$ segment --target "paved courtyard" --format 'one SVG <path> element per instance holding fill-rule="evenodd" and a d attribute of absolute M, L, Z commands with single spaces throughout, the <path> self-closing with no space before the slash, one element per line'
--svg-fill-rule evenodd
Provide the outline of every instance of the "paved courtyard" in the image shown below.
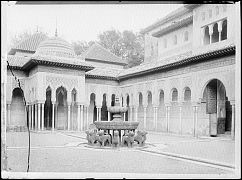
<path fill-rule="evenodd" d="M 204 174 L 229 175 L 234 172 L 234 141 L 224 138 L 203 138 L 183 137 L 175 135 L 160 133 L 155 133 L 149 132 L 147 140 L 147 148 L 139 149 L 120 148 L 118 149 L 108 149 L 88 148 L 86 145 L 85 132 L 78 133 L 74 132 L 31 132 L 31 141 L 30 172 L 83 172 L 100 173 L 104 172 L 111 173 L 137 173 L 160 174 Z M 9 132 L 7 135 L 7 141 L 8 167 L 10 172 L 25 172 L 27 167 L 27 154 L 28 136 L 27 132 Z"/>

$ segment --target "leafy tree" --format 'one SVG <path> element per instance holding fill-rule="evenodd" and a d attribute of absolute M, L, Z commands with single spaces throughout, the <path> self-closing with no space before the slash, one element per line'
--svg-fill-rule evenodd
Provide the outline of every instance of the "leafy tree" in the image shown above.
<path fill-rule="evenodd" d="M 125 68 L 132 67 L 138 65 L 143 62 L 144 56 L 144 40 L 142 35 L 138 34 L 136 34 L 131 31 L 126 30 L 121 33 L 121 32 L 114 30 L 110 30 L 102 33 L 98 35 L 99 43 L 112 52 L 123 59 L 127 60 L 128 64 L 129 65 Z"/>

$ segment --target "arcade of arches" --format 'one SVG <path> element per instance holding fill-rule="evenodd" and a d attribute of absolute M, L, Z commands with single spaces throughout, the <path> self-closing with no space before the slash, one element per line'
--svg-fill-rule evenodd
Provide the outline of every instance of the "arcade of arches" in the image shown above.
<path fill-rule="evenodd" d="M 47 87 L 45 93 L 45 102 L 28 104 L 28 113 L 26 113 L 22 96 L 22 91 L 18 88 L 14 88 L 12 92 L 12 99 L 8 106 L 8 128 L 19 126 L 26 126 L 26 117 L 29 116 L 29 124 L 31 130 L 58 130 L 81 131 L 87 129 L 89 125 L 96 121 L 112 121 L 113 115 L 108 111 L 108 107 L 113 106 L 116 95 L 120 100 L 120 105 L 128 107 L 128 111 L 122 115 L 123 121 L 136 121 L 140 122 L 138 129 L 144 129 L 150 131 L 166 132 L 198 136 L 199 135 L 216 136 L 220 134 L 230 134 L 234 132 L 234 103 L 227 97 L 225 85 L 219 79 L 210 79 L 204 86 L 201 99 L 199 103 L 194 103 L 191 98 L 193 93 L 191 88 L 186 86 L 182 91 L 174 87 L 169 91 L 161 89 L 156 93 L 151 91 L 132 93 L 104 93 L 102 94 L 90 92 L 88 104 L 81 104 L 77 102 L 79 92 L 74 88 L 68 91 L 65 87 L 61 86 L 54 91 L 51 87 Z M 71 101 L 68 101 L 68 96 L 70 96 Z"/>

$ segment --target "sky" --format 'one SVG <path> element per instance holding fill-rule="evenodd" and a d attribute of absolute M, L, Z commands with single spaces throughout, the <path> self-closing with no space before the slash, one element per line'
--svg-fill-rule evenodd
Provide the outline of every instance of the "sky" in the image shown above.
<path fill-rule="evenodd" d="M 76 5 L 14 5 L 8 6 L 7 13 L 7 38 L 9 42 L 14 35 L 19 34 L 25 31 L 35 32 L 38 26 L 41 31 L 47 32 L 49 36 L 54 36 L 56 25 L 58 30 L 58 35 L 69 42 L 78 41 L 93 41 L 97 40 L 98 34 L 107 30 L 114 29 L 119 31 L 130 30 L 134 32 L 140 32 L 140 30 L 152 24 L 172 11 L 184 5 L 182 4 L 80 4 Z"/>

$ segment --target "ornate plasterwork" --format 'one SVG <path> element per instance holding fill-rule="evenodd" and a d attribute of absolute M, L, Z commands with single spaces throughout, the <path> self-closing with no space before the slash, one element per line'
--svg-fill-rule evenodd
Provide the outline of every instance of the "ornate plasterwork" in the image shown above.
<path fill-rule="evenodd" d="M 46 88 L 49 84 L 50 85 L 56 89 L 57 87 L 62 86 L 66 87 L 69 90 L 73 90 L 71 89 L 76 88 L 77 90 L 78 82 L 76 78 L 72 78 L 55 76 L 48 76 L 47 74 L 46 79 Z"/>

